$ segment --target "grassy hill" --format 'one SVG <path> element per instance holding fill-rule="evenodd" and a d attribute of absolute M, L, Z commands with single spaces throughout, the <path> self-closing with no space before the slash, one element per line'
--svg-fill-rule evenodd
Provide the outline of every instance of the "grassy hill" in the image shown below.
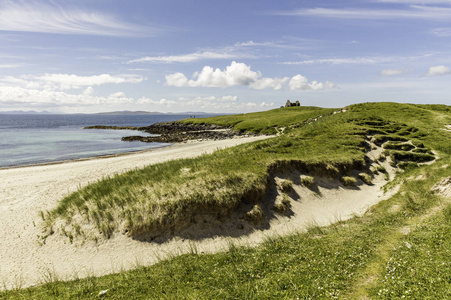
<path fill-rule="evenodd" d="M 338 179 L 351 178 L 355 169 L 372 178 L 381 169 L 378 160 L 370 166 L 366 155 L 370 142 L 385 148 L 381 160 L 390 158 L 391 164 L 399 171 L 386 188 L 400 184 L 399 191 L 391 198 L 373 207 L 363 216 L 324 227 L 312 226 L 306 233 L 270 239 L 264 244 L 254 248 L 230 247 L 227 252 L 211 255 L 194 253 L 163 261 L 155 265 L 117 274 L 68 282 L 53 282 L 33 288 L 4 292 L 0 297 L 15 299 L 31 298 L 58 299 L 94 299 L 99 297 L 99 292 L 107 290 L 101 297 L 112 299 L 196 298 L 227 299 L 297 298 L 304 299 L 398 299 L 438 299 L 451 298 L 451 212 L 450 199 L 435 191 L 441 179 L 451 176 L 451 133 L 445 126 L 451 124 L 451 107 L 442 105 L 419 105 L 388 103 L 366 103 L 349 106 L 341 111 L 314 107 L 281 108 L 267 112 L 201 119 L 190 119 L 182 122 L 209 123 L 232 127 L 236 130 L 265 133 L 282 133 L 277 137 L 220 151 L 194 159 L 179 160 L 148 167 L 112 177 L 86 187 L 63 199 L 55 210 L 41 213 L 49 234 L 61 234 L 74 243 L 88 239 L 103 240 L 117 234 L 124 234 L 133 238 L 147 240 L 162 233 L 184 228 L 196 214 L 203 213 L 226 219 L 236 212 L 248 208 L 247 216 L 261 218 L 272 174 L 296 169 L 312 176 L 327 176 Z"/>
<path fill-rule="evenodd" d="M 321 115 L 326 115 L 331 114 L 337 109 L 327 109 L 316 107 L 290 107 L 289 109 L 283 108 L 262 112 L 243 114 L 220 116 L 207 118 L 182 120 L 181 123 L 200 124 L 214 124 L 233 128 L 238 131 L 271 134 L 276 134 L 280 128 L 289 127 L 296 127 L 300 126 L 304 123 L 313 119 Z"/>

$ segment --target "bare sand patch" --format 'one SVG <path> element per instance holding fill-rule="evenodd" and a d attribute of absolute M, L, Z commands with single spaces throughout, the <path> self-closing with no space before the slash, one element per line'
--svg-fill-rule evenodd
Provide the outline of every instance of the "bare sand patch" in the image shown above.
<path fill-rule="evenodd" d="M 44 241 L 38 237 L 42 234 L 39 212 L 54 208 L 60 199 L 79 188 L 106 176 L 136 168 L 173 159 L 192 157 L 218 149 L 256 140 L 266 137 L 254 137 L 215 141 L 192 142 L 130 155 L 48 165 L 0 170 L 0 254 L 0 281 L 4 288 L 25 287 L 41 283 L 52 278 L 67 279 L 97 276 L 134 268 L 141 265 L 149 265 L 167 257 L 193 251 L 209 253 L 227 249 L 231 243 L 238 245 L 253 246 L 266 240 L 268 236 L 284 235 L 306 229 L 313 224 L 324 225 L 363 214 L 369 207 L 386 198 L 381 188 L 386 182 L 382 173 L 374 177 L 372 186 L 361 183 L 352 188 L 343 187 L 339 181 L 332 181 L 326 178 L 314 178 L 318 187 L 318 193 L 294 181 L 293 194 L 290 198 L 290 216 L 275 213 L 265 228 L 253 229 L 238 219 L 223 223 L 216 219 L 206 225 L 201 221 L 183 233 L 161 242 L 143 242 L 118 234 L 109 239 L 98 244 L 90 241 L 82 245 L 71 245 L 68 240 L 56 235 L 51 236 Z M 275 185 L 271 196 L 277 197 L 278 189 Z M 298 178 L 301 174 L 290 174 Z M 197 230 L 193 236 L 193 229 Z"/>
<path fill-rule="evenodd" d="M 432 191 L 442 196 L 449 198 L 451 198 L 451 177 L 446 177 L 448 178 L 444 178 L 439 182 L 432 187 Z"/>

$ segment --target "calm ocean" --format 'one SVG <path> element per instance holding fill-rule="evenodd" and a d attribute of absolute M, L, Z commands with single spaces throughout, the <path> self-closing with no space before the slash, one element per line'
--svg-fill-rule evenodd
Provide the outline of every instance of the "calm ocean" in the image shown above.
<path fill-rule="evenodd" d="M 13 166 L 52 162 L 135 151 L 165 146 L 169 144 L 156 143 L 126 142 L 121 141 L 121 137 L 129 135 L 147 135 L 143 132 L 126 130 L 82 130 L 84 126 L 99 125 L 124 126 L 147 126 L 158 122 L 179 120 L 190 117 L 186 115 L 82 115 L 78 114 L 52 115 L 14 115 L 0 114 L 0 168 Z"/>

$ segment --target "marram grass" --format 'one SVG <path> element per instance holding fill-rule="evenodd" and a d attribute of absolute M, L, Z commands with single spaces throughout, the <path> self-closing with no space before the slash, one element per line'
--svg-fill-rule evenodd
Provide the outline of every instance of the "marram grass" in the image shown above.
<path fill-rule="evenodd" d="M 352 105 L 346 113 L 332 114 L 331 110 L 307 107 L 279 109 L 268 112 L 240 116 L 244 121 L 262 120 L 270 114 L 271 120 L 280 115 L 283 125 L 292 129 L 277 137 L 266 140 L 219 151 L 193 159 L 178 160 L 151 166 L 102 180 L 65 197 L 57 208 L 44 214 L 48 232 L 63 232 L 70 240 L 107 238 L 116 233 L 137 237 L 143 235 L 159 234 L 163 231 L 176 228 L 200 212 L 206 213 L 213 212 L 225 218 L 238 209 L 242 203 L 259 203 L 266 194 L 270 173 L 295 168 L 303 168 L 315 173 L 335 177 L 339 176 L 345 185 L 352 186 L 358 182 L 348 174 L 353 168 L 363 168 L 366 145 L 365 139 L 377 131 L 373 138 L 376 143 L 388 142 L 385 152 L 392 158 L 393 165 L 404 169 L 435 159 L 434 154 L 413 152 L 417 149 L 429 149 L 424 145 L 434 140 L 434 131 L 437 135 L 447 132 L 429 126 L 438 112 L 430 111 L 410 105 L 403 105 L 404 111 L 420 111 L 424 119 L 422 125 L 412 112 L 405 119 L 397 115 L 382 118 L 386 112 L 382 109 L 389 104 Z M 371 176 L 361 174 L 360 178 L 367 184 L 371 183 Z M 290 183 L 284 181 L 282 190 L 289 191 Z M 403 143 L 410 146 L 398 150 Z M 202 122 L 202 118 L 190 121 Z M 225 119 L 232 117 L 219 117 Z"/>

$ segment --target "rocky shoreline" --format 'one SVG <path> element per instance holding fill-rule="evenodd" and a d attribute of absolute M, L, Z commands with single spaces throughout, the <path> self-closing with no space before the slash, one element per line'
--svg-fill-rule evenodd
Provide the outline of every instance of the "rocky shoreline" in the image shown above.
<path fill-rule="evenodd" d="M 159 122 L 146 127 L 112 126 L 97 125 L 93 126 L 85 127 L 82 129 L 97 129 L 130 130 L 135 130 L 154 135 L 155 136 L 142 136 L 138 135 L 134 136 L 127 136 L 122 138 L 123 141 L 138 141 L 150 143 L 150 142 L 169 143 L 179 143 L 191 140 L 220 140 L 233 138 L 239 136 L 255 136 L 255 134 L 244 133 L 236 131 L 231 128 L 223 127 L 218 125 L 206 124 L 188 124 L 177 122 Z"/>

